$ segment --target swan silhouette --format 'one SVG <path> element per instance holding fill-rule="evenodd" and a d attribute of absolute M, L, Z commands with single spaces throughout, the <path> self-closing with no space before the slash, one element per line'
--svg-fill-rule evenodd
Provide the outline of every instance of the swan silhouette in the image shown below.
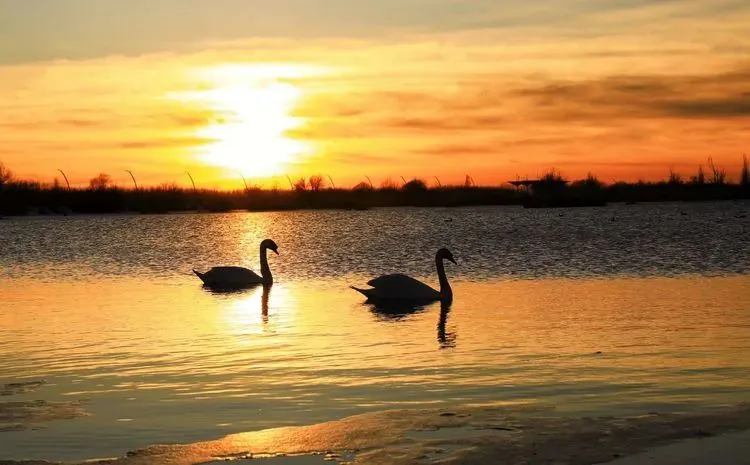
<path fill-rule="evenodd" d="M 457 263 L 449 249 L 442 248 L 436 252 L 435 260 L 440 286 L 439 291 L 409 276 L 402 274 L 394 274 L 384 275 L 370 280 L 367 284 L 372 287 L 365 289 L 351 286 L 351 288 L 363 294 L 370 301 L 410 301 L 415 302 L 452 301 L 453 293 L 445 273 L 443 260 L 447 260 L 455 264 Z"/>
<path fill-rule="evenodd" d="M 267 259 L 267 250 L 271 250 L 278 255 L 278 246 L 272 239 L 264 239 L 260 245 L 260 254 L 261 276 L 249 269 L 235 266 L 227 266 L 215 267 L 204 273 L 194 270 L 193 271 L 202 281 L 204 285 L 211 288 L 226 289 L 238 289 L 250 287 L 262 284 L 265 285 L 273 285 L 273 279 Z"/>

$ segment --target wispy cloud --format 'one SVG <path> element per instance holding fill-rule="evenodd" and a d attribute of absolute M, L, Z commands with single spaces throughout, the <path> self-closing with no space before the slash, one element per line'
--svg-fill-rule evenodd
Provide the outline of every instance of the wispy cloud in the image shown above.
<path fill-rule="evenodd" d="M 574 82 L 554 82 L 518 91 L 518 96 L 531 98 L 532 107 L 553 118 L 585 118 L 608 117 L 701 118 L 718 119 L 750 116 L 750 64 L 741 64 L 735 69 L 727 71 L 717 70 L 712 73 L 683 75 L 675 74 L 650 76 L 642 75 L 607 76 L 599 79 Z"/>

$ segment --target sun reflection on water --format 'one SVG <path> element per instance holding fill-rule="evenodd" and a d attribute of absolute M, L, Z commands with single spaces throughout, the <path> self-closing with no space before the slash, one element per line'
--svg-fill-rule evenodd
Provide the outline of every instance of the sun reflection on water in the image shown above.
<path fill-rule="evenodd" d="M 282 283 L 272 286 L 260 286 L 248 291 L 248 295 L 230 302 L 225 318 L 228 326 L 234 327 L 237 334 L 256 334 L 269 331 L 269 322 L 278 309 L 283 309 L 294 305 L 294 300 L 289 291 Z"/>

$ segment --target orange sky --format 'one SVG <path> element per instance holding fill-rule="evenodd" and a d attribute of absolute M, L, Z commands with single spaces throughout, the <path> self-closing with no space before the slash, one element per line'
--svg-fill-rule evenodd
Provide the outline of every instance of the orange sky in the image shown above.
<path fill-rule="evenodd" d="M 394 0 L 381 2 L 322 0 L 312 9 L 310 0 L 281 0 L 267 3 L 262 15 L 247 10 L 249 3 L 235 0 L 135 2 L 127 8 L 112 0 L 0 2 L 0 77 L 0 159 L 19 176 L 51 182 L 61 167 L 77 185 L 101 172 L 109 173 L 118 184 L 130 183 L 126 168 L 133 171 L 141 184 L 188 183 L 186 170 L 204 187 L 238 187 L 241 173 L 252 183 L 286 186 L 285 176 L 328 174 L 341 186 L 355 184 L 368 175 L 374 180 L 439 176 L 444 183 L 461 182 L 468 173 L 481 185 L 536 175 L 554 166 L 573 179 L 593 170 L 603 181 L 665 178 L 670 167 L 688 176 L 709 156 L 735 175 L 750 137 L 750 4 L 738 1 L 603 0 L 597 3 L 566 0 L 554 2 L 419 0 L 405 7 Z"/>

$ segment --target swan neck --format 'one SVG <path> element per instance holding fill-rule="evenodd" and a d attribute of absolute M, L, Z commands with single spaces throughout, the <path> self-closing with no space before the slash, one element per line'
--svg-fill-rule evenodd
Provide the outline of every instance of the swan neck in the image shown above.
<path fill-rule="evenodd" d="M 265 284 L 269 284 L 273 283 L 273 279 L 271 271 L 268 262 L 267 253 L 267 249 L 265 246 L 261 246 L 260 251 L 261 275 Z"/>
<path fill-rule="evenodd" d="M 436 267 L 439 279 L 440 289 L 441 298 L 447 300 L 452 299 L 452 290 L 449 283 L 445 271 L 443 259 L 436 255 Z"/>

